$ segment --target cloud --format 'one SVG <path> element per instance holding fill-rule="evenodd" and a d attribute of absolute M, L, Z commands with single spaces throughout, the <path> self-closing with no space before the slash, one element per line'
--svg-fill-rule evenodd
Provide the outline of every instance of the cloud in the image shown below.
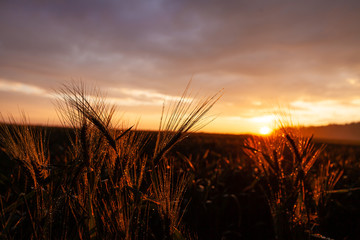
<path fill-rule="evenodd" d="M 44 96 L 48 96 L 48 94 L 45 89 L 33 85 L 16 82 L 11 82 L 1 79 L 0 80 L 0 91 L 11 92 L 21 93 L 33 95 Z"/>
<path fill-rule="evenodd" d="M 291 107 L 297 110 L 294 113 L 295 117 L 305 122 L 309 122 L 313 125 L 325 125 L 337 118 L 339 123 L 348 123 L 350 119 L 357 119 L 360 107 L 359 98 L 350 101 L 344 102 L 339 101 L 335 100 L 327 100 L 315 102 L 303 101 L 296 101 L 291 103 Z"/>
<path fill-rule="evenodd" d="M 181 100 L 190 104 L 194 99 L 190 97 L 185 97 L 168 95 L 157 92 L 153 90 L 145 89 L 141 89 L 119 88 L 110 88 L 106 91 L 112 95 L 106 98 L 109 102 L 114 103 L 120 106 L 161 106 L 166 103 L 176 102 Z M 127 96 L 122 98 L 116 97 L 110 97 L 112 96 L 120 95 L 118 94 Z"/>
<path fill-rule="evenodd" d="M 360 30 L 357 24 L 360 20 L 360 2 L 355 0 L 337 1 L 295 1 L 273 0 L 237 1 L 220 2 L 215 0 L 185 1 L 90 1 L 81 0 L 69 3 L 62 1 L 1 1 L 0 6 L 0 78 L 42 89 L 54 88 L 64 81 L 79 79 L 100 85 L 102 89 L 121 89 L 116 93 L 109 91 L 113 100 L 128 106 L 159 105 L 167 95 L 177 97 L 190 78 L 194 77 L 193 88 L 201 88 L 211 92 L 225 88 L 225 95 L 218 105 L 222 112 L 227 115 L 235 112 L 241 116 L 263 114 L 279 102 L 288 104 L 303 100 L 320 102 L 330 100 L 345 101 L 358 96 L 360 69 Z M 8 85 L 8 91 L 14 91 Z"/>
<path fill-rule="evenodd" d="M 166 102 L 170 102 L 182 100 L 189 103 L 195 99 L 188 97 L 184 97 L 168 95 L 159 93 L 153 90 L 143 89 L 116 88 L 109 88 L 107 89 L 102 89 L 111 96 L 104 95 L 104 99 L 107 103 L 116 105 L 121 106 L 126 106 L 130 107 L 137 106 L 162 106 Z M 49 91 L 43 88 L 35 86 L 35 85 L 18 82 L 11 82 L 7 80 L 0 79 L 0 91 L 11 93 L 11 92 L 35 96 L 38 97 L 45 97 L 51 99 L 61 99 L 62 95 L 57 93 L 52 90 Z M 93 98 L 90 94 L 88 97 Z"/>

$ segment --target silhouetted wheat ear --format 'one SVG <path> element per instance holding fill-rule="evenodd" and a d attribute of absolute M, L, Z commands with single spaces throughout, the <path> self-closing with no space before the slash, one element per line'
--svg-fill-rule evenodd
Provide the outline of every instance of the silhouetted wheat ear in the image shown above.
<path fill-rule="evenodd" d="M 204 122 L 205 116 L 214 105 L 218 101 L 222 95 L 222 90 L 210 97 L 198 100 L 196 103 L 194 98 L 190 102 L 186 99 L 191 99 L 188 95 L 188 93 L 190 82 L 189 83 L 181 97 L 177 102 L 173 102 L 166 110 L 164 105 L 162 111 L 156 144 L 153 157 L 153 164 L 156 166 L 164 155 L 168 152 L 168 150 L 187 135 L 191 131 L 197 131 L 213 120 L 212 118 Z"/>

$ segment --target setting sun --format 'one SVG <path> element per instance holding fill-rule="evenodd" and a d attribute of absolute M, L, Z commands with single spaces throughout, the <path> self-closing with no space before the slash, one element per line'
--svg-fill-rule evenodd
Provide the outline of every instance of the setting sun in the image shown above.
<path fill-rule="evenodd" d="M 259 134 L 266 135 L 267 135 L 271 133 L 272 131 L 272 129 L 267 126 L 262 126 L 264 127 L 261 127 L 259 131 L 261 133 Z"/>

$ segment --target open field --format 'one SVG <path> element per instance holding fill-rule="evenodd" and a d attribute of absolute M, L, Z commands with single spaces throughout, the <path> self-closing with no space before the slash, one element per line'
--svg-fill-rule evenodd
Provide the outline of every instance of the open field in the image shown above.
<path fill-rule="evenodd" d="M 149 199 L 141 204 L 148 207 L 147 216 L 137 221 L 140 225 L 132 228 L 133 232 L 123 238 L 134 238 L 163 239 L 167 235 L 172 239 L 275 239 L 275 224 L 271 207 L 271 200 L 264 177 L 259 168 L 244 147 L 244 141 L 253 136 L 237 135 L 191 134 L 166 154 L 167 161 L 172 163 L 173 179 L 183 175 L 185 171 L 188 175 L 186 187 L 181 195 L 182 201 L 179 207 L 181 222 L 176 227 L 181 234 L 166 233 L 166 213 L 156 210 L 160 203 L 153 191 L 145 193 Z M 69 129 L 57 128 L 46 128 L 49 134 L 50 164 L 55 178 L 44 184 L 44 190 L 38 200 L 30 178 L 26 176 L 21 165 L 7 157 L 5 153 L 1 152 L 1 193 L 2 213 L 1 217 L 2 237 L 10 239 L 27 238 L 39 239 L 48 238 L 50 233 L 52 239 L 73 238 L 111 238 L 118 235 L 113 232 L 103 236 L 103 224 L 116 224 L 100 221 L 106 216 L 101 216 L 91 225 L 91 219 L 85 204 L 80 211 L 81 203 L 76 203 L 82 192 L 71 192 L 67 203 L 64 198 L 69 194 L 68 189 L 56 190 L 54 184 L 69 176 L 70 168 L 75 167 L 71 162 L 61 162 L 68 158 L 65 153 L 70 144 L 68 136 L 75 138 L 75 133 Z M 360 187 L 360 146 L 328 143 L 309 172 L 314 175 L 312 181 L 319 179 L 324 164 L 331 160 L 328 174 L 341 172 L 337 183 L 326 195 L 326 201 L 320 213 L 316 211 L 316 206 L 309 206 L 311 217 L 310 221 L 291 218 L 295 227 L 291 228 L 294 232 L 299 226 L 298 237 L 291 233 L 294 239 L 321 239 L 319 234 L 332 239 L 358 239 L 360 235 L 360 191 L 356 188 Z M 155 145 L 156 133 L 150 132 L 133 132 L 128 134 L 151 136 L 143 155 L 150 155 Z M 139 189 L 150 186 L 153 182 L 148 174 L 151 165 L 148 161 L 145 168 L 143 184 Z M 102 173 L 96 187 L 100 189 L 102 185 L 107 183 L 108 176 Z M 39 203 L 39 201 L 49 201 L 48 191 L 59 194 L 52 197 L 53 203 Z M 100 201 L 110 201 L 111 197 L 107 195 L 108 199 L 93 199 L 94 209 Z M 40 205 L 59 209 L 50 213 L 51 209 L 35 209 Z M 174 186 L 167 186 L 172 189 L 180 187 L 178 182 L 167 179 Z M 319 149 L 322 143 L 315 140 L 314 147 Z M 85 226 L 94 226 L 95 229 L 85 230 Z M 65 216 L 58 215 L 57 211 L 64 211 Z M 292 213 L 301 217 L 301 211 Z M 82 181 L 81 186 L 86 189 L 86 184 Z M 71 207 L 71 201 L 79 206 Z M 99 193 L 101 198 L 105 198 L 104 193 Z M 85 169 L 82 176 L 89 174 Z M 133 204 L 134 199 L 126 199 Z M 38 218 L 39 211 L 44 213 Z M 68 204 L 69 212 L 65 211 Z M 164 174 L 165 181 L 168 173 Z M 286 239 L 289 235 L 281 237 Z"/>

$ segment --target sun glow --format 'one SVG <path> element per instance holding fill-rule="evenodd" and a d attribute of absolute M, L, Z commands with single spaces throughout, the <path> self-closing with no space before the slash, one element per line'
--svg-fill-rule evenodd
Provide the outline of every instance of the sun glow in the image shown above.
<path fill-rule="evenodd" d="M 272 129 L 267 126 L 262 126 L 264 127 L 261 127 L 259 131 L 261 133 L 259 134 L 266 135 L 267 135 L 271 133 L 272 131 Z"/>

